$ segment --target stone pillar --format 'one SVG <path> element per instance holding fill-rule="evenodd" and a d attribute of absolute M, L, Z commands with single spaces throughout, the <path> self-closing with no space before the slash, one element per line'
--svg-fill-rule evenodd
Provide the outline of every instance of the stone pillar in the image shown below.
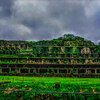
<path fill-rule="evenodd" d="M 36 67 L 33 71 L 33 73 L 38 73 L 36 71 Z"/>
<path fill-rule="evenodd" d="M 40 73 L 40 69 L 38 67 L 38 73 Z"/>
<path fill-rule="evenodd" d="M 85 73 L 88 74 L 88 70 L 87 68 Z"/>
<path fill-rule="evenodd" d="M 71 70 L 69 69 L 70 70 L 69 74 L 71 74 Z"/>
<path fill-rule="evenodd" d="M 19 68 L 18 72 L 21 73 L 21 68 Z"/>
<path fill-rule="evenodd" d="M 2 69 L 0 69 L 0 73 L 2 73 Z"/>
<path fill-rule="evenodd" d="M 30 73 L 30 69 L 28 69 L 28 73 Z"/>
<path fill-rule="evenodd" d="M 64 54 L 65 54 L 65 47 L 63 45 L 61 48 L 61 53 Z"/>
<path fill-rule="evenodd" d="M 78 69 L 76 69 L 76 73 L 78 74 Z"/>
<path fill-rule="evenodd" d="M 97 74 L 97 69 L 95 69 L 95 74 Z"/>
<path fill-rule="evenodd" d="M 57 73 L 59 73 L 59 69 L 57 69 Z"/>
<path fill-rule="evenodd" d="M 18 70 L 15 66 L 15 73 L 19 72 L 18 71 Z"/>
<path fill-rule="evenodd" d="M 67 73 L 68 75 L 68 69 L 66 69 Z"/>
<path fill-rule="evenodd" d="M 9 72 L 11 72 L 11 68 L 9 68 Z"/>
<path fill-rule="evenodd" d="M 89 68 L 88 73 L 91 74 L 91 70 Z"/>
<path fill-rule="evenodd" d="M 54 69 L 52 69 L 52 73 L 55 73 Z"/>
<path fill-rule="evenodd" d="M 91 70 L 89 69 L 85 69 L 87 70 L 87 74 L 91 74 Z"/>

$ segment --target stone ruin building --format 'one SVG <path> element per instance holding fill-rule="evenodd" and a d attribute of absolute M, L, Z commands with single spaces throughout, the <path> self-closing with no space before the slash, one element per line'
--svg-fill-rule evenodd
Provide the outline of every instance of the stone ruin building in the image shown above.
<path fill-rule="evenodd" d="M 99 77 L 100 75 L 100 45 L 95 45 L 93 42 L 89 41 L 77 36 L 76 37 L 72 35 L 64 35 L 64 37 L 61 37 L 57 39 L 50 40 L 32 41 L 13 41 L 1 40 L 0 43 L 0 75 L 22 75 L 41 76 L 56 76 L 75 77 Z"/>

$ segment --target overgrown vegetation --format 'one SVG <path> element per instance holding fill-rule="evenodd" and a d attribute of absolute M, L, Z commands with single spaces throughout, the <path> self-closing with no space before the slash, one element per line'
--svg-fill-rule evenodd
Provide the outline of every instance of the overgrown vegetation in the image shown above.
<path fill-rule="evenodd" d="M 43 77 L 28 77 L 6 76 L 1 76 L 0 79 L 0 81 L 10 81 L 12 82 L 7 84 L 1 85 L 0 89 L 7 89 L 11 90 L 12 89 L 17 90 L 21 90 L 38 91 L 45 91 L 66 92 L 73 92 L 90 93 L 100 93 L 100 83 L 99 85 L 100 79 L 98 78 L 59 78 L 51 77 L 53 78 L 47 77 L 49 78 Z M 18 92 L 4 91 L 0 92 L 0 100 L 12 100 L 10 99 L 16 100 L 20 99 L 25 100 L 52 100 L 70 100 L 98 100 L 100 99 L 100 95 L 94 94 L 95 95 L 85 94 L 87 95 L 79 94 L 66 94 L 60 93 L 62 94 L 54 93 L 39 93 L 23 92 Z M 59 88 L 56 88 L 55 85 L 56 82 L 59 82 Z M 15 80 L 12 79 L 14 78 Z"/>

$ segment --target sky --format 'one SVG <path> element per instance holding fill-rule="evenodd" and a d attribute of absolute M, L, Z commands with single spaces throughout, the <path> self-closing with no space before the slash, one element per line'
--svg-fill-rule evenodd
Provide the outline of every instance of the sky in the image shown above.
<path fill-rule="evenodd" d="M 100 41 L 100 0 L 0 0 L 0 40 L 24 40 L 28 41 L 47 40 L 57 38 L 64 35 L 65 34 L 72 34 L 83 37 L 86 39 L 91 40 L 96 43 Z"/>

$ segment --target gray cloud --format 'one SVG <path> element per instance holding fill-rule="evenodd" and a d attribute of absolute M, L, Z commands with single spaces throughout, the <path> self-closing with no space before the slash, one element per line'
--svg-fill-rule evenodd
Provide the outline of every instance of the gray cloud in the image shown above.
<path fill-rule="evenodd" d="M 56 0 L 51 1 L 43 0 L 32 0 L 29 1 L 25 0 L 1 0 L 0 3 L 0 39 L 19 40 L 35 40 L 50 39 L 55 38 L 64 34 L 65 33 L 71 33 L 82 36 L 93 41 L 99 41 L 100 37 L 99 33 L 100 31 L 100 27 L 99 29 L 100 23 L 100 2 L 98 1 L 89 1 L 91 0 L 85 1 L 86 0 L 81 1 L 75 0 L 74 2 L 67 0 L 58 1 Z"/>
<path fill-rule="evenodd" d="M 0 17 L 8 17 L 12 15 L 12 11 L 11 11 L 14 1 L 15 0 L 0 0 L 0 14 L 1 12 Z"/>

